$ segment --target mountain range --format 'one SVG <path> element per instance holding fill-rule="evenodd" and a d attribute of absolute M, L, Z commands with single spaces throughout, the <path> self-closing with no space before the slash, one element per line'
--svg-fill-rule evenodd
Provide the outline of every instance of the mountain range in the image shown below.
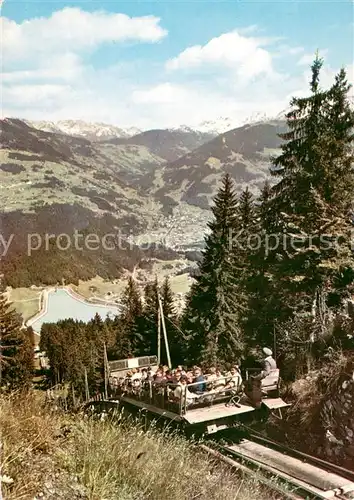
<path fill-rule="evenodd" d="M 117 138 L 126 138 L 135 136 L 142 132 L 146 132 L 146 130 L 142 130 L 136 127 L 120 127 L 113 125 L 102 123 L 93 123 L 80 120 L 60 120 L 55 122 L 51 121 L 36 121 L 22 120 L 29 125 L 43 131 L 68 135 L 85 138 L 91 141 L 104 141 Z M 204 121 L 194 126 L 181 125 L 178 127 L 167 129 L 173 132 L 192 132 L 202 134 L 206 134 L 210 138 L 211 136 L 215 137 L 220 134 L 235 128 L 241 125 L 271 120 L 265 114 L 255 113 L 241 124 L 237 118 L 223 117 L 219 117 L 214 120 L 210 120 Z"/>
<path fill-rule="evenodd" d="M 48 260 L 49 253 L 35 252 L 29 261 L 24 251 L 29 233 L 71 234 L 76 230 L 101 234 L 117 231 L 122 239 L 130 241 L 133 247 L 108 256 L 104 253 L 74 255 L 70 264 L 69 253 L 57 255 L 67 272 L 67 279 L 97 275 L 112 277 L 124 268 L 135 265 L 137 259 L 143 259 L 145 254 L 136 246 L 145 241 L 161 242 L 175 250 L 153 249 L 154 254 L 173 256 L 175 252 L 187 247 L 191 249 L 198 247 L 203 237 L 210 214 L 209 208 L 223 174 L 227 171 L 233 176 L 238 193 L 247 186 L 257 195 L 269 173 L 270 156 L 278 153 L 281 140 L 277 134 L 285 130 L 285 124 L 281 119 L 248 124 L 217 135 L 188 128 L 152 130 L 112 137 L 93 134 L 94 140 L 77 135 L 82 123 L 71 122 L 67 130 L 75 130 L 75 134 L 53 131 L 49 132 L 20 119 L 3 119 L 1 125 L 2 161 L 0 173 L 1 182 L 0 199 L 2 208 L 0 228 L 4 239 L 16 233 L 16 241 L 2 261 L 16 283 L 22 283 L 26 266 L 26 283 L 43 282 L 43 273 L 40 264 L 44 257 Z M 50 281 L 57 280 L 57 273 L 50 272 Z M 95 131 L 103 130 L 105 126 L 98 124 Z"/>
<path fill-rule="evenodd" d="M 141 130 L 135 127 L 122 128 L 112 125 L 101 123 L 92 123 L 81 120 L 62 120 L 54 122 L 48 121 L 34 121 L 24 120 L 28 125 L 43 131 L 86 138 L 91 141 L 96 141 L 105 140 L 117 137 L 130 137 L 141 132 Z"/>

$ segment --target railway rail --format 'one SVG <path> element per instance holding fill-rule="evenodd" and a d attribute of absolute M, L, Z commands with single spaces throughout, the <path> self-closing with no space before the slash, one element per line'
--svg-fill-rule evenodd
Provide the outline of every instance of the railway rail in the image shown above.
<path fill-rule="evenodd" d="M 247 438 L 242 438 L 236 442 L 225 445 L 212 441 L 210 445 L 204 444 L 198 445 L 203 451 L 234 468 L 248 475 L 252 475 L 261 483 L 284 498 L 294 499 L 339 499 L 343 500 L 354 499 L 354 472 L 335 465 L 320 459 L 289 448 L 284 445 L 268 439 L 252 431 L 247 433 Z"/>

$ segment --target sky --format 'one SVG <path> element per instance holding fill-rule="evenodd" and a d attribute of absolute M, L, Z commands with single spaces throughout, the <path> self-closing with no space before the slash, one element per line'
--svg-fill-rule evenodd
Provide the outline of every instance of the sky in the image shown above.
<path fill-rule="evenodd" d="M 60 120 L 71 119 L 112 124 L 124 127 L 154 128 L 173 127 L 181 125 L 195 126 L 201 122 L 227 117 L 240 124 L 252 117 L 263 115 L 273 117 L 288 107 L 291 96 L 307 95 L 311 62 L 317 49 L 324 60 L 321 80 L 323 88 L 329 86 L 340 67 L 346 67 L 350 83 L 354 80 L 353 33 L 354 25 L 353 0 L 301 0 L 257 0 L 190 0 L 185 2 L 174 0 L 152 2 L 141 0 L 119 1 L 4 0 L 1 9 L 2 101 L 2 115 L 37 120 Z"/>

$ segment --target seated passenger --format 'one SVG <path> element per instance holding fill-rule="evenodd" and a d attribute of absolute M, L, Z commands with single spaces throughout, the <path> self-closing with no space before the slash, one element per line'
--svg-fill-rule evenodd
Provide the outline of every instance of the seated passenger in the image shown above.
<path fill-rule="evenodd" d="M 173 377 L 173 372 L 171 370 L 167 370 L 165 374 L 167 381 L 172 381 Z"/>
<path fill-rule="evenodd" d="M 216 379 L 213 383 L 213 389 L 216 390 L 220 390 L 224 388 L 226 384 L 226 380 L 221 371 L 218 367 L 216 370 Z"/>
<path fill-rule="evenodd" d="M 147 379 L 148 381 L 152 381 L 154 377 L 154 373 L 151 367 L 149 366 L 147 369 Z"/>
<path fill-rule="evenodd" d="M 211 390 L 214 389 L 214 381 L 215 381 L 217 377 L 216 372 L 216 368 L 217 367 L 213 366 L 208 370 L 208 374 L 206 376 L 207 382 L 207 390 Z"/>
<path fill-rule="evenodd" d="M 174 397 L 179 400 L 186 395 L 186 400 L 187 404 L 190 404 L 194 402 L 199 396 L 196 394 L 189 391 L 187 384 L 187 379 L 184 375 L 181 379 L 174 391 Z"/>
<path fill-rule="evenodd" d="M 216 373 L 216 368 L 215 366 L 211 366 L 209 370 L 207 375 L 206 375 L 208 383 L 210 381 L 216 380 L 215 379 L 217 378 Z"/>
<path fill-rule="evenodd" d="M 206 391 L 206 381 L 204 375 L 203 375 L 201 370 L 199 367 L 195 367 L 193 375 L 194 375 L 193 383 L 197 385 L 195 385 L 191 386 L 190 390 L 195 393 L 197 394 L 201 394 Z"/>
<path fill-rule="evenodd" d="M 176 370 L 176 371 L 173 378 L 173 382 L 174 384 L 178 384 L 178 383 L 181 379 L 182 375 L 180 371 L 178 370 Z"/>
<path fill-rule="evenodd" d="M 193 373 L 192 371 L 187 371 L 186 375 L 187 381 L 188 385 L 189 384 L 193 383 L 193 378 L 194 380 Z"/>
<path fill-rule="evenodd" d="M 155 374 L 153 378 L 154 383 L 156 384 L 160 384 L 166 381 L 166 378 L 163 372 L 159 369 L 158 369 Z"/>
<path fill-rule="evenodd" d="M 132 370 L 132 374 L 131 379 L 132 381 L 139 380 L 141 379 L 142 375 L 139 368 L 135 368 Z"/>
<path fill-rule="evenodd" d="M 178 371 L 180 372 L 182 376 L 185 376 L 186 375 L 186 371 L 183 369 L 182 365 L 178 365 L 177 370 Z"/>
<path fill-rule="evenodd" d="M 226 382 L 225 389 L 235 389 L 237 390 L 241 388 L 242 382 L 242 378 L 239 367 L 240 366 L 236 365 L 231 368 L 229 377 L 227 377 Z"/>

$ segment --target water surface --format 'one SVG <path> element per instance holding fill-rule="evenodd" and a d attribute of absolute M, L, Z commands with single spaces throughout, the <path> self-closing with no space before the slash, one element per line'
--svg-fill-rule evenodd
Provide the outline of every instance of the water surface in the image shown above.
<path fill-rule="evenodd" d="M 40 332 L 41 327 L 43 323 L 49 323 L 71 318 L 75 320 L 80 320 L 86 322 L 90 321 L 94 317 L 97 312 L 104 321 L 107 315 L 117 315 L 120 311 L 118 307 L 93 304 L 86 303 L 72 296 L 64 289 L 59 289 L 56 291 L 51 291 L 48 293 L 47 304 L 47 312 L 31 325 L 36 332 Z"/>

